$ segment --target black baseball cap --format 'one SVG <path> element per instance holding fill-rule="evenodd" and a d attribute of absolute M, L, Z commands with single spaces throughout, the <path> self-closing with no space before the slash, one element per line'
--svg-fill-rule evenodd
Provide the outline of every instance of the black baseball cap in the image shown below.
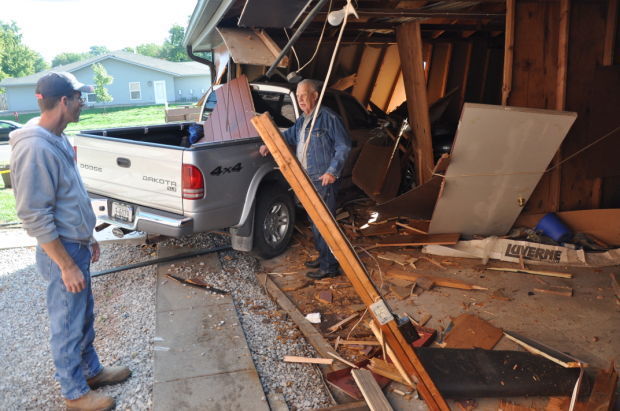
<path fill-rule="evenodd" d="M 49 97 L 60 97 L 65 96 L 70 97 L 76 92 L 85 92 L 90 93 L 94 92 L 94 87 L 90 85 L 85 85 L 77 80 L 77 78 L 72 74 L 68 72 L 51 72 L 46 74 L 38 80 L 35 94 L 38 99 Z"/>

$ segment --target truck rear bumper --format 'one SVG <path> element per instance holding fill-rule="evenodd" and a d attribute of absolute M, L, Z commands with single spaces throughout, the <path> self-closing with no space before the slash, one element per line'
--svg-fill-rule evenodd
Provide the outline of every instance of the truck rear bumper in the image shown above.
<path fill-rule="evenodd" d="M 193 226 L 193 219 L 185 216 L 168 212 L 121 201 L 121 203 L 132 206 L 133 210 L 133 217 L 132 221 L 125 221 L 111 217 L 110 209 L 113 199 L 95 194 L 89 193 L 92 207 L 97 219 L 103 222 L 130 230 L 142 231 L 151 234 L 158 234 L 166 236 L 179 238 L 185 235 L 190 235 L 194 233 Z"/>

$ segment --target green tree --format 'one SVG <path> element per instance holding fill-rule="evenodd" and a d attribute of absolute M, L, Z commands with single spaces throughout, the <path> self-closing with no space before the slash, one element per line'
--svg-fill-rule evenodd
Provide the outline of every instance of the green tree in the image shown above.
<path fill-rule="evenodd" d="M 128 46 L 129 47 L 125 47 L 121 50 L 123 51 L 136 54 L 136 50 L 132 47 Z"/>
<path fill-rule="evenodd" d="M 106 69 L 101 64 L 97 63 L 91 66 L 94 73 L 95 92 L 98 102 L 106 103 L 113 101 L 113 97 L 109 93 L 106 86 L 113 83 L 113 77 L 107 73 Z"/>
<path fill-rule="evenodd" d="M 16 23 L 12 22 L 8 24 L 0 21 L 0 80 L 6 77 L 19 77 L 29 75 L 48 67 L 40 54 L 34 51 L 22 43 L 22 36 Z"/>
<path fill-rule="evenodd" d="M 55 56 L 52 61 L 52 67 L 55 67 L 72 63 L 88 58 L 91 56 L 87 53 L 64 52 Z"/>
<path fill-rule="evenodd" d="M 185 49 L 183 46 L 184 32 L 184 28 L 176 23 L 169 31 L 169 37 L 164 42 L 160 57 L 167 60 L 175 62 L 190 61 Z"/>
<path fill-rule="evenodd" d="M 91 46 L 88 54 L 91 56 L 97 56 L 107 54 L 110 52 L 108 48 L 104 46 Z"/>
<path fill-rule="evenodd" d="M 137 46 L 135 51 L 139 54 L 147 56 L 159 58 L 161 55 L 162 50 L 162 46 L 154 43 L 145 43 L 147 44 L 142 44 Z"/>

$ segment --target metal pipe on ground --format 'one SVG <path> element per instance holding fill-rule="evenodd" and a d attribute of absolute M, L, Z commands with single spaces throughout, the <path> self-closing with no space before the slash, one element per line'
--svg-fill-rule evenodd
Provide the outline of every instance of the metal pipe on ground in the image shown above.
<path fill-rule="evenodd" d="M 91 277 L 96 277 L 132 269 L 148 266 L 150 265 L 164 263 L 182 259 L 194 257 L 211 253 L 231 249 L 231 246 L 222 246 L 208 249 L 203 249 L 173 256 L 160 258 L 138 263 L 131 264 L 97 272 L 91 274 Z"/>

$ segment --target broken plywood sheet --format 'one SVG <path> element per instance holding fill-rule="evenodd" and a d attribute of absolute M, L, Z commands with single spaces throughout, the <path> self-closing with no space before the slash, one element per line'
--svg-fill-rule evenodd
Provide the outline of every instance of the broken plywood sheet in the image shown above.
<path fill-rule="evenodd" d="M 254 106 L 253 101 L 246 76 L 241 76 L 216 89 L 217 104 L 215 108 L 203 125 L 204 133 L 204 137 L 199 140 L 198 143 L 216 142 L 244 138 L 257 137 L 257 133 L 250 120 L 254 115 Z"/>
<path fill-rule="evenodd" d="M 481 348 L 491 350 L 503 336 L 503 332 L 500 328 L 495 327 L 488 322 L 474 315 L 468 314 L 463 314 L 453 320 L 453 328 L 447 335 L 445 341 L 447 348 Z"/>
<path fill-rule="evenodd" d="M 238 64 L 247 64 L 265 66 L 269 67 L 275 60 L 278 55 L 281 51 L 274 41 L 264 32 L 248 29 L 224 28 L 216 28 L 222 38 L 234 62 Z M 284 57 L 277 66 L 284 68 L 288 66 L 288 58 Z"/>
<path fill-rule="evenodd" d="M 591 252 L 587 253 L 582 250 L 573 250 L 566 247 L 548 245 L 524 241 L 505 239 L 500 239 L 496 237 L 491 237 L 481 240 L 460 241 L 456 244 L 450 246 L 436 245 L 423 246 L 422 253 L 452 257 L 473 258 L 479 258 L 486 262 L 489 258 L 504 261 L 519 263 L 521 255 L 526 264 L 543 265 L 556 265 L 583 266 L 600 267 L 620 264 L 620 249 L 611 250 L 604 252 Z"/>
<path fill-rule="evenodd" d="M 379 219 L 385 219 L 391 217 L 408 217 L 414 219 L 430 220 L 443 182 L 443 176 L 434 173 L 444 173 L 450 163 L 450 157 L 445 154 L 440 157 L 433 172 L 435 175 L 428 181 L 389 201 L 379 205 L 376 208 L 379 214 Z"/>
<path fill-rule="evenodd" d="M 451 155 L 451 162 L 445 174 L 444 185 L 436 204 L 428 233 L 460 233 L 470 235 L 503 235 L 509 231 L 576 118 L 576 113 L 569 112 L 465 103 Z"/>

